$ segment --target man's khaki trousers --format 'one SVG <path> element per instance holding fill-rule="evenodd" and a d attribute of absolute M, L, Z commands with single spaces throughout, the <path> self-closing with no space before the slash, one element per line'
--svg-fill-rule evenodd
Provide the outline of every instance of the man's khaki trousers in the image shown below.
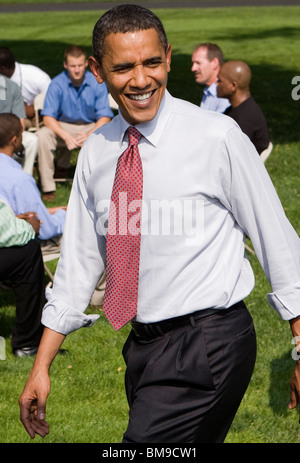
<path fill-rule="evenodd" d="M 42 192 L 44 193 L 51 192 L 56 190 L 56 186 L 54 178 L 55 169 L 54 162 L 54 156 L 55 152 L 58 148 L 62 148 L 60 158 L 59 156 L 58 165 L 62 168 L 68 168 L 70 164 L 70 152 L 67 148 L 64 141 L 51 130 L 45 126 L 37 131 L 38 141 L 38 165 L 40 176 Z M 95 123 L 80 125 L 59 122 L 62 128 L 73 136 L 76 136 L 78 132 L 88 133 L 95 127 Z"/>

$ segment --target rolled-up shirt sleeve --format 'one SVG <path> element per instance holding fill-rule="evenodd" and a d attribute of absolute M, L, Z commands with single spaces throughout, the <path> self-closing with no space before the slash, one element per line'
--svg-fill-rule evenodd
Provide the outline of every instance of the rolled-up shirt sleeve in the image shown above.
<path fill-rule="evenodd" d="M 42 320 L 43 324 L 57 332 L 66 335 L 80 328 L 92 326 L 99 317 L 99 315 L 95 314 L 86 315 L 85 313 L 71 307 L 67 304 L 55 298 L 52 288 L 47 288 L 46 293 L 46 297 L 49 302 L 45 305 Z"/>
<path fill-rule="evenodd" d="M 61 112 L 60 102 L 62 97 L 62 91 L 60 87 L 55 80 L 50 83 L 50 84 L 47 91 L 44 102 L 44 106 L 41 112 L 42 117 L 43 116 L 47 116 L 52 117 L 58 120 Z"/>
<path fill-rule="evenodd" d="M 79 156 L 67 213 L 61 247 L 61 254 L 56 271 L 52 290 L 47 292 L 48 301 L 43 310 L 42 323 L 49 328 L 66 335 L 82 327 L 90 326 L 100 317 L 97 315 L 86 315 L 85 312 L 96 285 L 105 269 L 105 238 L 96 232 L 97 218 L 93 203 L 88 196 L 84 168 L 84 147 Z"/>
<path fill-rule="evenodd" d="M 237 129 L 233 128 L 229 132 L 225 144 L 220 151 L 228 158 L 218 165 L 222 167 L 218 173 L 221 195 L 226 206 L 233 214 L 237 222 L 251 240 L 260 263 L 272 287 L 272 291 L 268 295 L 268 300 L 271 306 L 278 312 L 282 319 L 289 320 L 300 315 L 300 241 L 298 235 L 288 219 L 271 180 L 263 163 L 257 155 L 254 147 L 247 137 Z"/>

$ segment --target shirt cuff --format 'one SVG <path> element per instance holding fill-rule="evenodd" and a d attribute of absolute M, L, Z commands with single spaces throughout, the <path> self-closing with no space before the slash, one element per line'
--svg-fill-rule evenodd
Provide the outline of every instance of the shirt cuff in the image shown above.
<path fill-rule="evenodd" d="M 93 325 L 100 316 L 101 315 L 92 314 L 88 315 L 73 308 L 58 300 L 53 297 L 51 288 L 46 288 L 46 297 L 48 301 L 44 307 L 41 321 L 43 325 L 55 331 L 64 335 L 68 335 L 72 332 L 77 330 L 82 327 L 89 327 Z"/>
<path fill-rule="evenodd" d="M 271 306 L 279 313 L 280 317 L 284 320 L 290 320 L 296 317 L 300 316 L 300 280 L 294 284 L 278 291 L 274 292 L 268 294 L 268 300 Z"/>

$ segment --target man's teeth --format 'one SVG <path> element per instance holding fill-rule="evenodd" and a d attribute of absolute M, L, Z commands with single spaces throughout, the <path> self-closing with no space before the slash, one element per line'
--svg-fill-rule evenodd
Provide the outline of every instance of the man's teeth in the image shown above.
<path fill-rule="evenodd" d="M 148 92 L 150 93 L 140 94 L 131 94 L 128 96 L 132 99 L 142 101 L 147 99 L 151 97 L 152 93 L 153 92 Z"/>

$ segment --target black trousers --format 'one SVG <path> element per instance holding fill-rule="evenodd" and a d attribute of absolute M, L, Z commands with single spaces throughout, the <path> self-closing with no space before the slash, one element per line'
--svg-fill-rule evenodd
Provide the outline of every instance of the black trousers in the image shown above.
<path fill-rule="evenodd" d="M 15 323 L 13 328 L 11 344 L 14 349 L 25 347 L 29 347 L 38 346 L 42 335 L 43 329 L 41 322 L 41 316 L 43 307 L 45 303 L 45 283 L 43 262 L 41 252 L 40 245 L 37 240 L 31 240 L 27 245 L 20 247 L 0 248 L 0 281 L 12 288 L 16 301 L 16 310 Z"/>
<path fill-rule="evenodd" d="M 256 337 L 252 319 L 243 302 L 237 308 L 224 310 L 206 318 L 196 321 L 190 316 L 190 322 L 154 339 L 146 340 L 139 338 L 131 332 L 124 346 L 123 353 L 127 366 L 125 379 L 127 396 L 130 408 L 128 427 L 123 437 L 123 443 L 143 442 L 160 443 L 220 443 L 224 441 L 250 380 L 254 367 L 256 355 Z"/>

